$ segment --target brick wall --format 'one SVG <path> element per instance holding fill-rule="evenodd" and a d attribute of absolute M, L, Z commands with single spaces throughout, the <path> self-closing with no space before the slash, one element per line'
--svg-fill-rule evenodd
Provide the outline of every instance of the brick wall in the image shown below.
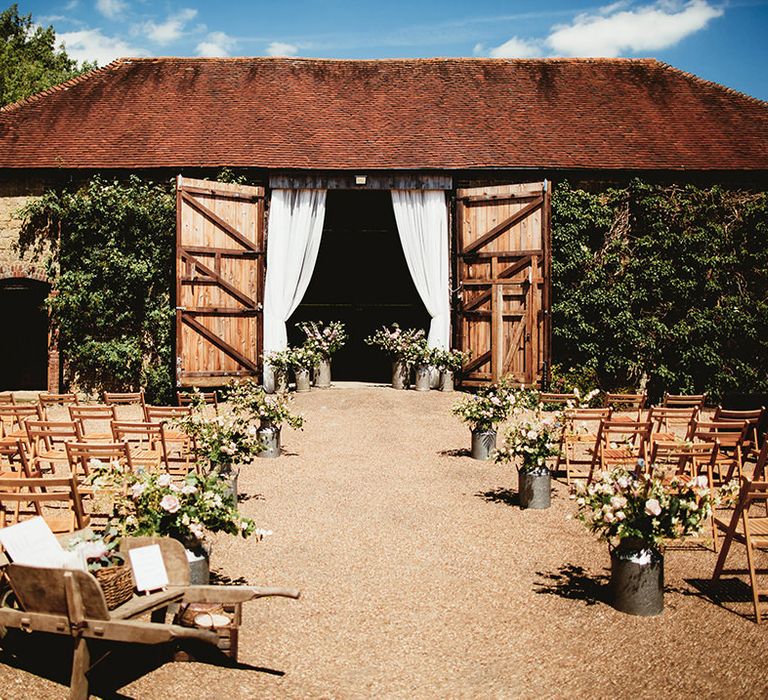
<path fill-rule="evenodd" d="M 42 261 L 34 263 L 27 258 L 22 260 L 15 248 L 21 223 L 19 219 L 15 217 L 15 213 L 32 198 L 41 195 L 45 187 L 42 181 L 25 178 L 0 181 L 0 278 L 12 276 L 45 280 L 45 271 Z"/>

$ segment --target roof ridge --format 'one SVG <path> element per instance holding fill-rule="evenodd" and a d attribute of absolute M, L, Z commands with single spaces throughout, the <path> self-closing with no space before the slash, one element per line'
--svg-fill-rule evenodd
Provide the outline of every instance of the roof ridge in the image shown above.
<path fill-rule="evenodd" d="M 478 63 L 616 63 L 638 63 L 661 64 L 658 59 L 651 57 L 545 57 L 509 58 L 452 56 L 432 57 L 352 59 L 294 56 L 244 56 L 222 57 L 182 56 L 145 56 L 141 57 L 122 57 L 112 63 L 188 61 L 186 62 L 249 62 L 253 61 L 268 62 L 287 61 L 294 62 L 344 63 L 434 63 L 455 62 Z"/>
<path fill-rule="evenodd" d="M 0 113 L 10 112 L 28 104 L 33 103 L 49 95 L 66 90 L 76 85 L 86 81 L 97 75 L 113 69 L 126 61 L 122 58 L 118 58 L 102 67 L 98 67 L 76 76 L 66 81 L 50 87 L 34 94 L 0 107 Z"/>
<path fill-rule="evenodd" d="M 768 107 L 768 101 L 759 98 L 740 91 L 717 82 L 703 78 L 691 72 L 686 71 L 666 62 L 660 61 L 656 62 L 665 69 L 675 72 L 688 79 L 703 85 L 720 89 L 728 94 L 745 99 L 760 106 Z"/>

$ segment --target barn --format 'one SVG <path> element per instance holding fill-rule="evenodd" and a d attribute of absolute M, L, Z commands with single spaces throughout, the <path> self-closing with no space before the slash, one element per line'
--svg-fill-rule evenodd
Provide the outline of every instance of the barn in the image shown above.
<path fill-rule="evenodd" d="M 13 252 L 19 224 L 12 212 L 47 188 L 81 183 L 97 173 L 121 178 L 131 173 L 157 180 L 177 178 L 176 312 L 177 384 L 218 386 L 233 377 L 261 375 L 263 354 L 293 340 L 294 321 L 313 318 L 344 320 L 353 340 L 337 364 L 338 379 L 375 379 L 362 337 L 384 322 L 429 328 L 430 344 L 472 351 L 464 382 L 476 386 L 508 373 L 524 384 L 544 381 L 552 357 L 550 195 L 563 179 L 582 184 L 625 182 L 635 176 L 666 182 L 722 183 L 763 189 L 768 181 L 768 104 L 651 59 L 487 59 L 360 60 L 147 58 L 124 59 L 0 110 L 0 310 L 4 327 L 15 326 L 19 342 L 2 344 L 0 389 L 59 387 L 59 351 L 39 304 L 51 288 L 44 270 Z M 247 174 L 249 186 L 212 181 L 222 166 Z"/>

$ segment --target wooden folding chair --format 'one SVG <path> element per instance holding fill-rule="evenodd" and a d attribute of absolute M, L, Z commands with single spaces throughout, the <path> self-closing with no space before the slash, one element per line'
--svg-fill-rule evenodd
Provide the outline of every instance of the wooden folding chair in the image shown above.
<path fill-rule="evenodd" d="M 71 420 L 79 424 L 82 436 L 85 441 L 104 441 L 109 442 L 113 439 L 110 422 L 118 420 L 115 405 L 75 405 L 68 407 Z"/>
<path fill-rule="evenodd" d="M 766 414 L 766 408 L 762 407 L 758 409 L 748 410 L 743 411 L 739 410 L 723 409 L 722 406 L 717 406 L 712 419 L 713 422 L 734 422 L 739 423 L 746 421 L 748 425 L 746 439 L 742 446 L 745 456 L 752 451 L 757 449 L 759 444 L 758 439 L 758 430 Z"/>
<path fill-rule="evenodd" d="M 48 393 L 42 393 L 38 395 L 38 403 L 45 420 L 49 420 L 49 409 L 53 407 L 66 407 L 79 404 L 78 396 L 74 393 L 64 393 L 60 394 Z"/>
<path fill-rule="evenodd" d="M 695 407 L 674 407 L 652 406 L 649 411 L 648 418 L 652 425 L 651 440 L 672 441 L 679 437 L 687 441 L 693 433 L 699 413 L 699 409 Z"/>
<path fill-rule="evenodd" d="M 129 444 L 132 462 L 135 468 L 143 468 L 149 471 L 158 471 L 161 467 L 168 471 L 168 461 L 164 425 L 160 423 L 123 421 L 112 421 L 111 426 L 114 442 L 125 442 Z"/>
<path fill-rule="evenodd" d="M 105 404 L 115 406 L 117 411 L 118 408 L 127 409 L 122 411 L 118 411 L 118 419 L 126 421 L 129 417 L 139 421 L 143 415 L 145 404 L 146 406 L 144 391 L 142 390 L 138 392 L 103 392 L 103 400 Z M 127 413 L 134 407 L 140 408 L 140 414 L 133 416 L 119 415 L 121 413 Z"/>
<path fill-rule="evenodd" d="M 169 471 L 186 475 L 195 465 L 194 447 L 192 439 L 183 431 L 168 427 L 168 422 L 178 418 L 191 415 L 193 407 L 189 404 L 184 406 L 145 406 L 145 418 L 146 422 L 162 423 L 164 427 L 164 437 L 166 446 L 168 467 Z"/>
<path fill-rule="evenodd" d="M 38 404 L 5 404 L 0 406 L 0 445 L 4 444 L 13 445 L 20 439 L 26 442 L 27 438 L 25 423 L 26 419 L 39 420 L 43 420 L 43 414 Z"/>
<path fill-rule="evenodd" d="M 70 421 L 34 421 L 28 419 L 25 424 L 30 453 L 30 464 L 33 471 L 37 470 L 41 472 L 49 470 L 55 474 L 57 464 L 68 464 L 67 454 L 65 446 L 65 442 L 82 442 L 82 437 L 78 423 Z"/>
<path fill-rule="evenodd" d="M 694 442 L 710 442 L 715 440 L 719 442 L 719 452 L 717 462 L 717 469 L 718 475 L 716 483 L 720 484 L 725 483 L 736 476 L 741 477 L 743 470 L 743 446 L 748 434 L 749 425 L 747 421 L 738 422 L 716 421 L 697 421 L 690 439 Z M 722 477 L 722 467 L 727 467 L 726 477 Z"/>
<path fill-rule="evenodd" d="M 759 589 L 757 576 L 768 574 L 768 569 L 758 569 L 756 563 L 756 550 L 768 548 L 768 518 L 765 514 L 768 503 L 768 481 L 752 481 L 742 476 L 740 495 L 735 509 L 728 523 L 716 517 L 715 521 L 716 527 L 726 533 L 712 578 L 713 582 L 717 582 L 722 574 L 749 574 L 756 623 L 762 623 L 762 608 L 761 597 L 768 596 L 768 589 Z M 725 564 L 733 541 L 745 545 L 747 558 L 747 569 L 726 569 Z M 757 503 L 763 504 L 762 515 L 757 515 L 749 510 Z"/>
<path fill-rule="evenodd" d="M 645 406 L 646 400 L 646 392 L 641 393 L 630 394 L 610 393 L 606 394 L 604 399 L 603 406 L 612 408 L 616 412 L 627 412 L 631 415 L 634 413 L 632 420 L 639 421 L 641 420 L 642 411 Z M 613 421 L 621 417 L 613 415 Z"/>
<path fill-rule="evenodd" d="M 83 480 L 91 475 L 91 470 L 95 463 L 101 463 L 106 465 L 114 464 L 127 471 L 133 471 L 133 463 L 129 444 L 125 442 L 106 443 L 84 442 L 68 442 L 65 447 L 72 476 L 77 476 L 79 480 Z"/>
<path fill-rule="evenodd" d="M 678 440 L 652 440 L 649 451 L 649 467 L 658 470 L 658 468 L 666 469 L 672 475 L 677 476 L 694 477 L 704 473 L 711 479 L 712 474 L 710 470 L 715 468 L 719 454 L 719 442 L 715 440 L 710 442 L 682 442 Z"/>
<path fill-rule="evenodd" d="M 758 454 L 753 475 L 753 481 L 762 481 L 766 480 L 766 468 L 768 468 L 768 436 L 764 436 L 762 447 Z"/>
<path fill-rule="evenodd" d="M 703 410 L 706 400 L 707 394 L 693 395 L 676 395 L 665 392 L 663 398 L 662 407 L 669 408 L 697 408 Z"/>
<path fill-rule="evenodd" d="M 626 419 L 602 420 L 588 478 L 588 484 L 592 481 L 595 467 L 599 465 L 601 471 L 619 467 L 624 467 L 634 471 L 639 471 L 640 459 L 647 467 L 648 463 L 648 448 L 650 440 L 651 424 L 647 421 L 634 421 Z"/>
<path fill-rule="evenodd" d="M 0 509 L 3 527 L 14 524 L 29 517 L 42 516 L 54 533 L 74 532 L 88 526 L 89 518 L 84 512 L 76 477 L 25 477 L 16 477 L 0 478 Z M 31 510 L 22 510 L 20 506 L 31 506 Z M 59 508 L 53 507 L 58 502 Z"/>
<path fill-rule="evenodd" d="M 187 406 L 191 405 L 197 400 L 202 400 L 205 405 L 209 406 L 213 406 L 214 412 L 218 416 L 218 400 L 216 391 L 206 392 L 185 392 L 177 391 L 177 402 L 179 406 Z"/>
<path fill-rule="evenodd" d="M 592 453 L 598 441 L 598 436 L 602 421 L 611 419 L 612 408 L 575 408 L 566 410 L 564 414 L 564 426 L 561 443 L 561 448 L 556 468 L 559 468 L 561 457 L 565 461 L 567 486 L 571 487 L 573 479 L 588 478 L 591 472 L 592 462 Z"/>

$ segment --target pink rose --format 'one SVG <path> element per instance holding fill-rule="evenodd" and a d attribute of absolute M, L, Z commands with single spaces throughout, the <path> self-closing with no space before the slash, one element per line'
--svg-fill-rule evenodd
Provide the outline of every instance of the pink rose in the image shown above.
<path fill-rule="evenodd" d="M 180 503 L 177 497 L 173 495 L 167 495 L 162 498 L 160 502 L 160 506 L 165 510 L 170 513 L 176 513 L 180 508 Z"/>

